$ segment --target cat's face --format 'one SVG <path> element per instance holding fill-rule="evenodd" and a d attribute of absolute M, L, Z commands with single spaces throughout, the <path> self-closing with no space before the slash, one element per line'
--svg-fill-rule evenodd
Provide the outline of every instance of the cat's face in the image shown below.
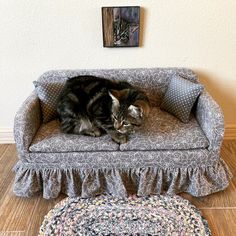
<path fill-rule="evenodd" d="M 130 133 L 134 132 L 134 128 L 135 126 L 139 126 L 141 125 L 143 120 L 142 117 L 142 113 L 141 109 L 135 106 L 131 105 L 125 110 L 122 109 L 122 104 L 121 107 L 116 107 L 118 108 L 114 109 L 111 116 L 114 123 L 114 128 L 119 132 L 123 134 Z"/>
<path fill-rule="evenodd" d="M 126 89 L 124 90 L 119 91 L 113 90 L 110 94 L 110 95 L 112 99 L 112 109 L 111 116 L 112 120 L 114 123 L 114 127 L 119 133 L 126 134 L 134 132 L 134 127 L 139 126 L 143 123 L 143 120 L 144 116 L 142 107 L 136 105 L 130 104 L 128 94 L 128 90 Z"/>

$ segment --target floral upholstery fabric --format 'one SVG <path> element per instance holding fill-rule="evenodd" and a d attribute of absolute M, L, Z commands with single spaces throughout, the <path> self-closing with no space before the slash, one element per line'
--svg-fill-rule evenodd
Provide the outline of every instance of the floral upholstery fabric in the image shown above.
<path fill-rule="evenodd" d="M 40 106 L 40 102 L 35 92 L 33 92 L 24 102 L 18 111 L 15 117 L 14 122 L 14 137 L 16 144 L 19 156 L 23 159 L 28 152 L 28 149 L 34 137 L 42 122 L 42 118 Z"/>
<path fill-rule="evenodd" d="M 190 120 L 187 124 L 180 121 L 172 115 L 166 112 L 161 110 L 157 107 L 156 107 L 151 110 L 149 117 L 139 129 L 137 129 L 136 133 L 130 136 L 129 142 L 120 146 L 120 150 L 153 150 L 166 149 L 164 150 L 181 149 L 206 148 L 208 147 L 208 141 L 206 137 L 201 129 L 193 115 Z"/>
<path fill-rule="evenodd" d="M 142 151 L 108 151 L 86 152 L 72 152 L 50 153 L 38 153 L 34 152 L 30 153 L 27 157 L 27 161 L 33 163 L 37 164 L 38 167 L 42 166 L 47 167 L 47 165 L 53 164 L 56 167 L 68 167 L 72 166 L 76 168 L 81 168 L 85 169 L 94 168 L 132 168 L 154 166 L 158 166 L 161 168 L 179 168 L 187 166 L 193 168 L 199 166 L 208 166 L 213 165 L 218 162 L 219 156 L 214 152 L 210 152 L 206 149 L 194 149 L 190 150 L 187 150 L 183 152 L 183 150 L 178 150 Z"/>
<path fill-rule="evenodd" d="M 74 77 L 80 75 L 91 75 L 100 77 L 105 78 L 117 80 L 125 80 L 140 88 L 146 92 L 152 103 L 150 104 L 159 106 L 162 98 L 167 89 L 170 79 L 174 74 L 178 74 L 191 81 L 196 82 L 198 81 L 197 76 L 194 72 L 188 69 L 180 68 L 143 68 L 141 69 L 108 69 L 104 70 L 100 69 L 96 70 L 63 70 L 49 71 L 43 74 L 38 80 L 38 82 L 43 83 L 48 83 L 46 82 L 55 83 L 60 83 L 64 81 L 68 78 Z"/>
<path fill-rule="evenodd" d="M 87 169 L 72 167 L 64 167 L 62 164 L 61 168 L 51 165 L 46 166 L 42 165 L 38 165 L 31 163 L 26 163 L 18 162 L 14 169 L 16 173 L 15 181 L 13 190 L 16 195 L 21 196 L 30 197 L 41 192 L 43 193 L 43 197 L 47 199 L 52 198 L 56 198 L 61 192 L 66 194 L 70 197 L 80 196 L 84 198 L 106 193 L 113 196 L 120 197 L 124 197 L 131 193 L 135 193 L 139 196 L 146 196 L 152 194 L 175 194 L 181 192 L 187 192 L 194 196 L 204 196 L 222 190 L 226 188 L 232 176 L 228 168 L 224 162 L 221 160 L 214 165 L 210 166 L 201 166 L 193 168 L 184 167 L 180 168 L 160 168 L 159 166 L 131 168 L 91 168 Z"/>
<path fill-rule="evenodd" d="M 173 116 L 166 112 L 162 111 L 158 108 L 153 108 L 148 119 L 141 128 L 138 129 L 136 133 L 130 136 L 129 142 L 120 146 L 111 140 L 111 139 L 107 134 L 96 138 L 88 136 L 68 134 L 64 134 L 60 132 L 59 122 L 57 119 L 46 124 L 42 124 L 33 141 L 29 148 L 30 152 L 63 152 L 86 151 L 118 150 L 144 150 L 175 149 L 181 149 L 204 148 L 208 147 L 208 142 L 206 137 L 193 116 L 188 124 L 185 124 L 181 122 Z"/>
<path fill-rule="evenodd" d="M 111 140 L 111 139 L 108 135 L 104 135 L 100 137 L 94 137 L 82 135 L 68 134 L 62 133 L 60 130 L 60 124 L 58 120 L 54 120 L 45 124 L 42 124 L 29 148 L 30 152 L 64 152 L 87 151 L 94 151 L 115 150 L 119 150 L 119 145 Z"/>
<path fill-rule="evenodd" d="M 19 156 L 19 160 L 14 167 L 15 174 L 14 193 L 19 196 L 30 197 L 43 191 L 43 198 L 55 198 L 62 192 L 71 196 L 91 197 L 102 193 L 106 193 L 116 196 L 124 196 L 130 193 L 136 193 L 141 196 L 152 194 L 167 193 L 172 194 L 180 192 L 187 192 L 195 196 L 204 196 L 225 189 L 228 185 L 232 176 L 230 171 L 219 155 L 224 132 L 224 122 L 221 109 L 209 94 L 205 90 L 200 96 L 193 116 L 185 128 L 174 121 L 171 122 L 172 116 L 166 113 L 161 113 L 158 107 L 173 74 L 180 74 L 192 81 L 198 82 L 197 75 L 190 70 L 181 68 L 154 68 L 150 69 L 86 70 L 72 70 L 50 71 L 42 75 L 38 81 L 57 81 L 80 74 L 89 74 L 116 79 L 126 79 L 146 90 L 152 101 L 153 111 L 156 115 L 151 117 L 149 121 L 158 124 L 150 124 L 150 129 L 155 125 L 160 134 L 167 135 L 168 139 L 175 143 L 176 149 L 171 149 L 167 142 L 163 144 L 169 149 L 150 150 L 160 144 L 164 139 L 154 140 L 152 132 L 147 133 L 150 147 L 142 143 L 142 138 L 137 131 L 134 137 L 139 144 L 139 150 L 134 149 L 135 142 L 131 147 L 132 138 L 125 146 L 111 146 L 109 150 L 103 148 L 108 144 L 103 144 L 96 147 L 96 151 L 75 151 L 74 143 L 70 147 L 70 151 L 60 151 L 52 149 L 48 152 L 39 151 L 41 147 L 37 143 L 44 142 L 40 133 L 44 129 L 44 137 L 49 140 L 52 133 L 58 135 L 55 121 L 55 130 L 51 133 L 42 126 L 42 114 L 38 97 L 34 92 L 27 99 L 16 114 L 14 126 L 14 135 Z M 176 135 L 177 139 L 182 140 L 179 145 L 174 137 L 170 136 L 167 125 L 174 124 L 172 135 L 179 129 L 182 137 Z M 191 130 L 187 133 L 187 129 L 195 130 L 196 137 L 190 143 L 198 148 L 189 148 L 188 144 Z M 104 142 L 111 142 L 104 136 Z M 53 139 L 46 145 L 53 144 Z M 161 119 L 169 119 L 162 123 Z M 205 136 L 203 141 L 201 137 Z"/>
<path fill-rule="evenodd" d="M 211 149 L 216 150 L 219 152 L 223 140 L 224 134 L 224 119 L 222 110 L 216 102 L 209 94 L 207 91 L 204 91 L 199 98 L 198 101 L 195 114 L 197 120 L 209 141 L 210 143 L 209 150 Z"/>

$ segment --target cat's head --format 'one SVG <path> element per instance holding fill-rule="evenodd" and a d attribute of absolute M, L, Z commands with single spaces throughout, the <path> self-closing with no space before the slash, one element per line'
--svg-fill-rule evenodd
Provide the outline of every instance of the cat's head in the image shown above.
<path fill-rule="evenodd" d="M 150 109 L 148 100 L 146 99 L 134 99 L 134 91 L 131 89 L 124 89 L 122 90 L 112 90 L 108 93 L 112 99 L 111 117 L 114 123 L 114 128 L 119 132 L 123 134 L 131 133 L 134 131 L 134 127 L 136 126 L 140 126 L 143 122 L 145 117 L 147 117 Z"/>

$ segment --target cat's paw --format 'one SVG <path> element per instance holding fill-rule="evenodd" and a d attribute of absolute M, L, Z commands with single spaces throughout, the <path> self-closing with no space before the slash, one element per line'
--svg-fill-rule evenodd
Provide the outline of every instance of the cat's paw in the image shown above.
<path fill-rule="evenodd" d="M 93 130 L 94 137 L 99 137 L 103 134 L 102 133 L 100 129 L 94 129 L 94 132 Z"/>
<path fill-rule="evenodd" d="M 128 137 L 125 135 L 113 135 L 112 138 L 112 140 L 119 144 L 123 144 L 128 142 Z"/>
<path fill-rule="evenodd" d="M 82 131 L 84 132 L 82 134 L 94 137 L 100 137 L 102 134 L 101 130 L 97 128 L 94 128 L 94 129 Z"/>

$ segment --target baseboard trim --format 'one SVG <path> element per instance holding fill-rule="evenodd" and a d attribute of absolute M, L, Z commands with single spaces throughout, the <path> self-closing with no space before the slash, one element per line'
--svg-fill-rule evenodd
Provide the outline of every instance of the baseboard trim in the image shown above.
<path fill-rule="evenodd" d="M 0 144 L 8 144 L 15 143 L 14 139 L 13 130 L 10 128 L 0 128 Z"/>
<path fill-rule="evenodd" d="M 227 140 L 232 140 L 236 139 L 236 124 L 229 124 L 225 126 L 225 132 L 224 139 Z"/>
<path fill-rule="evenodd" d="M 15 143 L 14 139 L 13 130 L 10 128 L 0 128 L 0 144 L 8 144 Z M 230 124 L 225 126 L 225 132 L 224 139 L 227 140 L 232 140 L 236 139 L 236 124 Z"/>

